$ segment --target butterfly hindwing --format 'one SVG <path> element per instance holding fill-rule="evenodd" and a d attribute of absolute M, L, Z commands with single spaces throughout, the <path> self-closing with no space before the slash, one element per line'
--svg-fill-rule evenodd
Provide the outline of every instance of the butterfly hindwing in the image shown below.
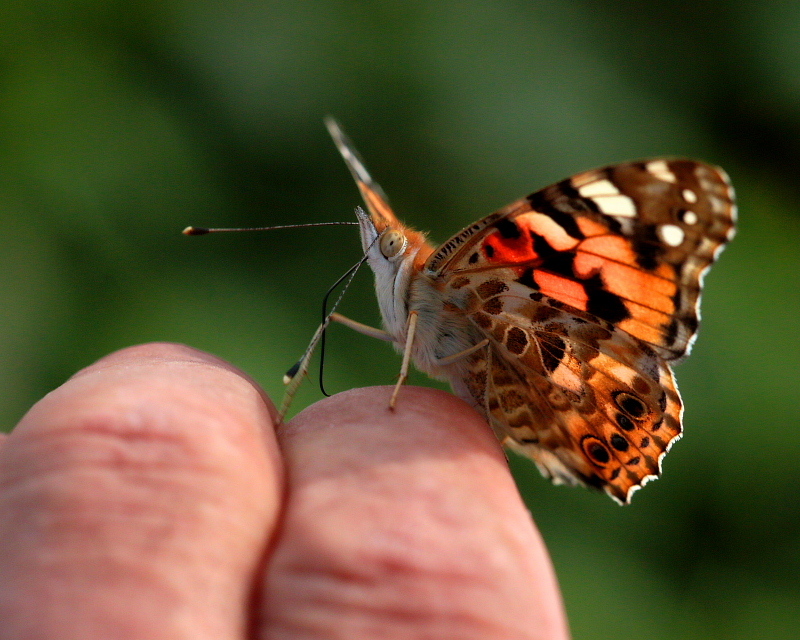
<path fill-rule="evenodd" d="M 524 284 L 504 280 L 504 272 L 485 272 L 473 278 L 468 297 L 468 315 L 491 341 L 486 353 L 477 353 L 470 359 L 469 388 L 475 402 L 486 412 L 498 436 L 509 447 L 535 460 L 544 474 L 558 482 L 588 485 L 604 489 L 619 502 L 627 502 L 633 490 L 660 473 L 660 459 L 680 434 L 681 404 L 669 366 L 651 349 L 608 322 L 552 299 L 531 299 Z"/>

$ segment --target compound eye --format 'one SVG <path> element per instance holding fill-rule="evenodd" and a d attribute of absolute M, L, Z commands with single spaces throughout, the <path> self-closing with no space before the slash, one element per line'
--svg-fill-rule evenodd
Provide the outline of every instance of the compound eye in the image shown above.
<path fill-rule="evenodd" d="M 396 230 L 387 230 L 382 236 L 380 240 L 380 249 L 383 255 L 387 258 L 392 258 L 398 255 L 405 249 L 406 241 L 404 234 Z"/>

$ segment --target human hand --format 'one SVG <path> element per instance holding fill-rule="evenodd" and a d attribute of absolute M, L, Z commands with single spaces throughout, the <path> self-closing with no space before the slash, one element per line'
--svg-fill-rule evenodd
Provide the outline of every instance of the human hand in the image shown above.
<path fill-rule="evenodd" d="M 519 496 L 498 443 L 481 417 L 454 396 L 429 389 L 404 387 L 395 412 L 386 409 L 391 388 L 357 389 L 320 401 L 274 431 L 275 408 L 253 382 L 230 365 L 210 355 L 180 345 L 149 344 L 116 352 L 82 371 L 36 404 L 0 446 L 0 639 L 229 640 L 251 638 L 488 638 L 566 638 L 568 633 L 555 578 L 543 544 Z"/>

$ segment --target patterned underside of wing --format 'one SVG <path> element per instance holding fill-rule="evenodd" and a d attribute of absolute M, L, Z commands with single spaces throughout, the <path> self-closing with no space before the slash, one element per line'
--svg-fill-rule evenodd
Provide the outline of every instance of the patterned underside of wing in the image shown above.
<path fill-rule="evenodd" d="M 697 329 L 699 300 L 703 275 L 733 233 L 735 212 L 732 189 L 722 169 L 689 160 L 655 160 L 647 162 L 627 163 L 583 173 L 521 199 L 465 229 L 439 248 L 428 260 L 425 270 L 430 277 L 451 279 L 511 268 L 510 278 L 546 298 L 556 300 L 611 323 L 649 345 L 664 359 L 675 360 L 687 353 Z"/>
<path fill-rule="evenodd" d="M 517 283 L 506 284 L 500 280 L 483 280 L 472 291 L 468 316 L 491 340 L 491 348 L 472 355 L 467 386 L 475 401 L 485 409 L 495 430 L 507 446 L 535 460 L 543 474 L 558 483 L 583 484 L 604 490 L 616 500 L 625 504 L 636 489 L 660 473 L 661 458 L 680 435 L 682 406 L 670 368 L 655 352 L 607 322 L 588 313 L 562 310 L 563 304 L 555 300 L 533 301 L 525 294 L 530 290 Z"/>

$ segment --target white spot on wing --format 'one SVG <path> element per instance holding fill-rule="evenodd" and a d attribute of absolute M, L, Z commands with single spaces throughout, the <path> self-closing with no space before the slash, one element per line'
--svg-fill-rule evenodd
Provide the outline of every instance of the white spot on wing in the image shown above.
<path fill-rule="evenodd" d="M 690 189 L 684 189 L 682 193 L 683 197 L 687 202 L 692 203 L 696 203 L 698 198 L 694 191 Z"/>
<path fill-rule="evenodd" d="M 598 196 L 618 195 L 619 191 L 611 181 L 602 179 L 587 184 L 578 188 L 579 193 L 584 197 L 591 198 Z"/>
<path fill-rule="evenodd" d="M 658 229 L 658 234 L 661 240 L 668 245 L 673 247 L 677 247 L 683 242 L 685 235 L 684 231 L 676 225 L 668 224 L 663 224 Z"/>
<path fill-rule="evenodd" d="M 677 178 L 674 173 L 670 170 L 666 161 L 662 160 L 655 160 L 646 164 L 646 169 L 655 177 L 661 180 L 675 184 L 677 182 Z"/>
<path fill-rule="evenodd" d="M 597 196 L 593 198 L 594 201 L 603 213 L 608 215 L 615 216 L 628 217 L 632 218 L 637 216 L 637 209 L 635 203 L 630 197 L 620 194 L 621 195 L 601 196 Z"/>
<path fill-rule="evenodd" d="M 696 213 L 690 210 L 688 210 L 683 213 L 682 218 L 682 222 L 689 225 L 695 225 L 698 221 L 698 217 Z"/>

